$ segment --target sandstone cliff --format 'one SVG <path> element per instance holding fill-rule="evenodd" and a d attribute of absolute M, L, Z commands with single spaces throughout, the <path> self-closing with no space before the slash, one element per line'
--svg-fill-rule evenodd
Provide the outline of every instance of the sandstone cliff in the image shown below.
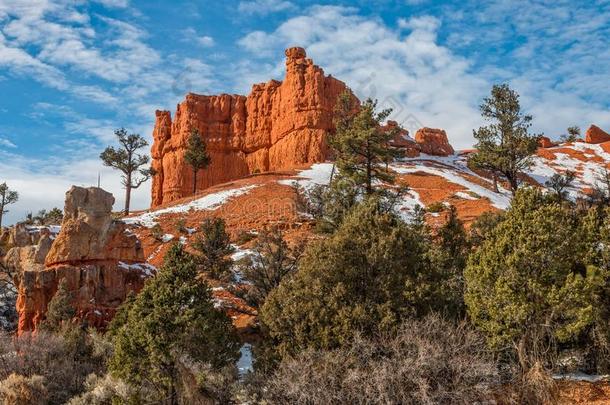
<path fill-rule="evenodd" d="M 168 111 L 157 111 L 155 127 L 153 132 L 152 165 L 157 172 L 152 185 L 152 207 L 170 202 L 191 194 L 193 177 L 192 171 L 184 161 L 184 152 L 190 132 L 194 127 L 201 133 L 212 159 L 211 165 L 199 174 L 197 188 L 199 190 L 253 173 L 293 168 L 325 160 L 327 153 L 325 138 L 326 133 L 333 130 L 332 119 L 334 107 L 338 96 L 348 88 L 343 82 L 328 76 L 307 57 L 303 48 L 291 48 L 286 51 L 286 76 L 283 82 L 273 80 L 267 83 L 254 85 L 249 96 L 229 95 L 209 96 L 188 94 L 183 102 L 179 104 L 173 121 Z"/>
<path fill-rule="evenodd" d="M 111 211 L 114 200 L 113 195 L 98 188 L 88 188 L 72 187 L 66 194 L 64 217 L 61 230 L 53 242 L 46 233 L 40 237 L 36 246 L 20 247 L 13 255 L 16 268 L 18 289 L 17 310 L 19 315 L 18 334 L 35 330 L 45 316 L 48 304 L 54 295 L 60 280 L 66 279 L 79 318 L 86 320 L 89 325 L 104 328 L 114 315 L 116 309 L 124 300 L 130 291 L 139 291 L 154 268 L 144 263 L 144 255 L 138 238 L 128 230 L 125 224 L 112 218 Z"/>

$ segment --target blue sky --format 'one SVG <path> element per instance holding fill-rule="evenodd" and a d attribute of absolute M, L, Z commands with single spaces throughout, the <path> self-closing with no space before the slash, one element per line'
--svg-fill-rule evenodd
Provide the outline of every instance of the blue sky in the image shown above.
<path fill-rule="evenodd" d="M 534 116 L 534 130 L 557 139 L 571 124 L 584 128 L 593 123 L 610 130 L 610 1 L 519 1 L 505 0 L 477 1 L 388 0 L 358 1 L 228 0 L 224 1 L 56 0 L 0 0 L 0 178 L 22 194 L 7 216 L 9 223 L 24 217 L 27 212 L 63 205 L 63 195 L 71 184 L 93 185 L 101 171 L 102 186 L 115 194 L 118 209 L 123 197 L 117 174 L 102 166 L 97 158 L 101 150 L 113 141 L 113 128 L 125 127 L 150 139 L 156 108 L 173 110 L 187 91 L 208 94 L 225 92 L 247 94 L 252 84 L 283 76 L 283 48 L 300 45 L 326 72 L 347 82 L 360 96 L 378 98 L 382 107 L 394 107 L 394 118 L 410 129 L 419 125 L 446 128 L 451 142 L 460 149 L 472 145 L 472 130 L 481 124 L 477 108 L 493 83 L 508 82 L 521 94 L 524 109 Z M 145 208 L 149 202 L 149 183 L 134 195 L 134 208 Z"/>

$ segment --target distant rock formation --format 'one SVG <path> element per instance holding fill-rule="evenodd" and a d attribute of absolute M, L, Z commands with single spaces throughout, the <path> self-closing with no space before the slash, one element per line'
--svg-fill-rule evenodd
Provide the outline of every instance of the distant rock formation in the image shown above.
<path fill-rule="evenodd" d="M 585 137 L 585 143 L 596 144 L 607 142 L 610 141 L 610 134 L 607 133 L 600 128 L 594 125 L 591 125 L 586 132 Z"/>
<path fill-rule="evenodd" d="M 445 131 L 441 129 L 436 129 L 424 127 L 418 130 L 415 135 L 415 141 L 420 147 L 421 152 L 432 155 L 443 156 L 448 156 L 454 154 L 455 151 L 448 141 L 447 135 Z"/>
<path fill-rule="evenodd" d="M 129 231 L 124 223 L 113 219 L 111 213 L 114 197 L 109 193 L 99 188 L 83 188 L 73 186 L 66 194 L 64 217 L 61 230 L 53 242 L 49 235 L 43 234 L 39 239 L 37 245 L 19 248 L 20 259 L 13 262 L 19 266 L 17 308 L 19 316 L 18 333 L 34 331 L 45 316 L 48 304 L 54 295 L 61 280 L 66 278 L 78 317 L 86 321 L 91 326 L 104 328 L 114 315 L 118 306 L 122 303 L 130 291 L 138 291 L 142 288 L 144 281 L 155 269 L 145 263 L 143 252 L 137 237 Z"/>
<path fill-rule="evenodd" d="M 538 142 L 540 148 L 550 148 L 556 146 L 556 143 L 552 142 L 551 139 L 545 136 L 541 136 Z"/>
<path fill-rule="evenodd" d="M 348 88 L 344 83 L 330 76 L 325 76 L 324 71 L 307 58 L 304 48 L 288 48 L 286 52 L 286 76 L 283 82 L 273 80 L 264 84 L 254 85 L 249 96 L 231 95 L 206 96 L 189 93 L 183 102 L 179 104 L 173 121 L 168 111 L 157 111 L 155 127 L 153 132 L 152 165 L 158 174 L 154 178 L 152 188 L 152 203 L 153 207 L 190 195 L 192 191 L 193 172 L 184 160 L 184 153 L 191 130 L 195 128 L 201 133 L 212 160 L 211 165 L 198 176 L 197 190 L 245 176 L 252 173 L 288 169 L 325 160 L 327 156 L 326 133 L 333 130 L 333 112 L 338 96 Z"/>

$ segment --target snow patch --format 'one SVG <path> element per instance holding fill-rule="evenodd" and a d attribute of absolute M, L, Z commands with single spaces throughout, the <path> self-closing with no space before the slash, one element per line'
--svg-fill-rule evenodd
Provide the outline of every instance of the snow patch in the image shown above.
<path fill-rule="evenodd" d="M 155 225 L 158 217 L 165 214 L 182 213 L 186 213 L 192 210 L 196 211 L 207 210 L 212 210 L 222 205 L 230 198 L 240 196 L 247 193 L 259 185 L 250 185 L 241 188 L 226 190 L 210 194 L 185 204 L 178 205 L 142 214 L 138 216 L 123 218 L 123 222 L 133 225 L 141 225 L 151 229 Z"/>
<path fill-rule="evenodd" d="M 306 170 L 300 171 L 297 176 L 299 179 L 278 180 L 279 184 L 291 186 L 294 182 L 307 189 L 314 187 L 316 185 L 327 185 L 330 183 L 330 179 L 334 164 L 330 163 L 319 163 L 311 166 L 311 168 Z"/>
<path fill-rule="evenodd" d="M 237 363 L 238 373 L 240 378 L 253 371 L 253 364 L 252 347 L 250 343 L 245 343 L 240 349 L 240 357 Z"/>
<path fill-rule="evenodd" d="M 133 271 L 137 271 L 141 272 L 143 276 L 150 277 L 156 274 L 158 268 L 148 263 L 142 263 L 128 264 L 119 260 L 118 264 L 121 269 Z"/>

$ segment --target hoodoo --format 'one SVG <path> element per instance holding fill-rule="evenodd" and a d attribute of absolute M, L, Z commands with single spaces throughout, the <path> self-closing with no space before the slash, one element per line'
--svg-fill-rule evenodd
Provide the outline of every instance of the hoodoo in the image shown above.
<path fill-rule="evenodd" d="M 19 317 L 18 334 L 35 330 L 44 318 L 49 302 L 53 297 L 61 280 L 65 279 L 72 297 L 77 317 L 86 320 L 88 325 L 103 328 L 114 315 L 118 306 L 123 302 L 130 291 L 139 291 L 154 268 L 146 263 L 141 245 L 137 237 L 129 231 L 124 223 L 113 219 L 111 213 L 114 197 L 109 193 L 99 188 L 83 188 L 74 186 L 66 194 L 64 217 L 61 230 L 50 247 L 48 237 L 42 236 L 34 252 L 40 252 L 43 244 L 45 257 L 36 258 L 34 265 L 23 266 L 19 274 L 17 306 Z"/>
<path fill-rule="evenodd" d="M 252 173 L 288 169 L 323 161 L 327 156 L 326 133 L 333 130 L 333 112 L 338 96 L 348 88 L 344 83 L 327 75 L 307 57 L 304 49 L 296 47 L 286 50 L 286 75 L 283 82 L 273 80 L 263 84 L 254 85 L 249 96 L 231 95 L 206 96 L 189 93 L 183 102 L 179 104 L 173 120 L 169 111 L 157 111 L 155 127 L 153 132 L 152 165 L 157 172 L 152 184 L 152 203 L 153 207 L 190 195 L 192 191 L 193 172 L 184 159 L 184 153 L 191 130 L 197 129 L 203 138 L 211 158 L 211 165 L 197 177 L 197 189 L 201 190 L 210 186 L 239 178 Z"/>

